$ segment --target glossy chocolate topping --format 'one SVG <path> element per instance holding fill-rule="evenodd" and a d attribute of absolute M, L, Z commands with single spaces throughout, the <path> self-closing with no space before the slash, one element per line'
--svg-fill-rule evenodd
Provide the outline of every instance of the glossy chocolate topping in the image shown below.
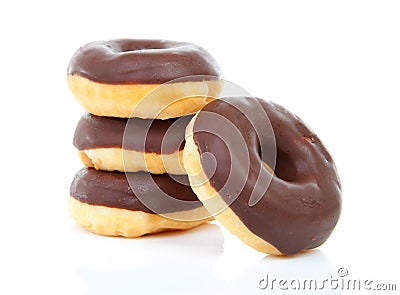
<path fill-rule="evenodd" d="M 117 39 L 119 40 L 100 41 L 88 43 L 76 51 L 71 60 L 67 71 L 68 75 L 78 75 L 95 82 L 110 84 L 161 84 L 179 78 L 196 75 L 207 75 L 217 77 L 221 75 L 217 64 L 213 57 L 206 51 L 202 48 L 194 44 L 164 40 L 151 40 Z"/>
<path fill-rule="evenodd" d="M 199 113 L 194 124 L 194 140 L 201 155 L 211 153 L 215 158 L 217 166 L 208 157 L 201 157 L 201 164 L 212 186 L 233 211 L 252 233 L 276 247 L 283 254 L 294 254 L 306 249 L 314 248 L 322 244 L 329 236 L 337 223 L 341 210 L 341 186 L 333 160 L 317 136 L 296 116 L 282 107 L 274 103 L 255 98 L 236 97 L 213 101 L 204 107 Z M 276 142 L 276 156 L 275 176 L 264 166 L 260 152 L 267 153 L 272 146 L 270 133 L 274 133 Z M 228 124 L 233 124 L 242 135 L 247 149 L 246 156 L 239 151 L 244 148 L 239 144 L 232 144 L 231 135 Z M 216 124 L 210 118 L 210 114 L 217 114 L 226 119 L 226 124 Z M 262 133 L 262 127 L 268 123 L 268 118 L 274 132 Z M 250 194 L 262 198 L 253 206 L 249 206 Z M 219 136 L 208 133 L 203 130 L 215 130 Z M 223 186 L 230 176 L 233 180 L 229 185 Z M 274 163 L 266 162 L 274 168 Z M 266 113 L 259 111 L 260 106 Z M 250 163 L 250 169 L 246 168 Z"/>
<path fill-rule="evenodd" d="M 179 118 L 169 119 L 165 120 L 132 118 L 128 119 L 124 118 L 106 117 L 97 116 L 87 113 L 85 113 L 80 120 L 77 125 L 73 141 L 74 146 L 79 150 L 83 150 L 99 148 L 121 148 L 143 152 L 161 154 L 170 154 L 183 149 L 185 137 L 185 128 L 192 117 L 191 115 Z M 123 139 L 125 130 L 126 130 L 124 142 Z M 129 121 L 128 129 L 126 128 Z"/>
<path fill-rule="evenodd" d="M 130 210 L 135 211 L 142 211 L 148 213 L 154 213 L 155 210 L 158 213 L 169 213 L 185 211 L 201 207 L 201 203 L 188 185 L 182 183 L 188 183 L 187 176 L 181 175 L 171 178 L 168 174 L 154 175 L 145 172 L 127 173 L 130 183 L 135 183 L 135 188 L 131 188 L 126 177 L 125 173 L 117 172 L 107 172 L 90 168 L 82 168 L 75 176 L 70 188 L 70 195 L 81 202 L 89 204 Z M 146 207 L 140 200 L 153 199 L 152 206 L 153 211 Z M 168 196 L 176 200 L 181 200 L 187 202 L 169 202 Z M 141 193 L 138 199 L 137 193 Z"/>

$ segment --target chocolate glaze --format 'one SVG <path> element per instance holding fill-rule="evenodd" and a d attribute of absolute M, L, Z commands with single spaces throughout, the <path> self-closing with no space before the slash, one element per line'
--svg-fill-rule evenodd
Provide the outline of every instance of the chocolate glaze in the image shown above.
<path fill-rule="evenodd" d="M 185 211 L 201 207 L 201 203 L 188 185 L 182 183 L 188 183 L 187 175 L 174 175 L 174 179 L 167 174 L 157 175 L 152 175 L 145 172 L 127 173 L 130 183 L 135 183 L 136 188 L 132 189 L 127 180 L 125 173 L 117 172 L 107 172 L 90 168 L 82 168 L 75 176 L 70 188 L 70 195 L 81 202 L 89 204 L 130 210 L 135 211 L 142 211 L 148 213 L 169 213 Z M 157 200 L 156 204 L 152 203 L 153 211 L 147 208 L 140 200 L 150 199 Z M 177 200 L 187 201 L 185 202 L 169 202 L 166 196 L 169 196 Z M 136 195 L 140 191 L 140 199 Z"/>
<path fill-rule="evenodd" d="M 179 78 L 196 75 L 207 75 L 217 77 L 221 75 L 217 64 L 213 57 L 206 51 L 202 48 L 196 45 L 188 43 L 165 40 L 146 40 L 124 39 L 92 42 L 83 46 L 76 51 L 71 60 L 67 71 L 68 75 L 78 75 L 95 82 L 110 84 L 161 84 Z"/>
<path fill-rule="evenodd" d="M 87 113 L 85 113 L 80 120 L 76 128 L 73 143 L 78 150 L 82 150 L 100 148 L 121 148 L 143 152 L 162 154 L 170 154 L 183 149 L 185 136 L 185 128 L 192 117 L 191 115 L 179 118 L 169 119 L 165 120 L 132 118 L 128 119 L 124 118 L 106 117 L 97 116 Z M 125 139 L 123 143 L 124 132 L 126 128 Z M 126 127 L 129 121 L 129 128 Z"/>
<path fill-rule="evenodd" d="M 337 223 L 341 210 L 341 186 L 333 160 L 317 136 L 295 115 L 274 103 L 255 98 L 240 98 L 236 97 L 213 101 L 204 107 L 199 113 L 194 124 L 194 140 L 201 155 L 205 153 L 213 154 L 218 164 L 213 175 L 215 165 L 207 157 L 201 157 L 201 164 L 212 186 L 227 204 L 231 203 L 230 208 L 252 233 L 276 247 L 283 254 L 294 254 L 306 249 L 314 248 L 322 244 L 329 236 Z M 250 162 L 250 170 L 246 170 L 247 161 L 245 157 L 239 155 L 240 146 L 229 141 L 231 136 L 226 124 L 215 124 L 210 118 L 210 114 L 216 113 L 225 118 L 236 126 L 243 137 L 248 149 L 248 158 Z M 259 149 L 263 147 L 262 153 L 268 152 L 271 145 L 271 134 L 264 134 L 259 132 L 263 122 L 267 123 L 269 118 L 276 140 L 276 157 L 275 177 L 263 164 Z M 251 193 L 260 194 L 261 200 L 253 206 L 248 205 Z M 229 186 L 224 186 L 230 173 L 234 180 Z M 216 130 L 222 138 L 203 131 L 205 130 Z M 265 114 L 257 110 L 261 106 Z M 232 202 L 232 197 L 239 196 Z M 275 163 L 268 163 L 273 167 Z"/>

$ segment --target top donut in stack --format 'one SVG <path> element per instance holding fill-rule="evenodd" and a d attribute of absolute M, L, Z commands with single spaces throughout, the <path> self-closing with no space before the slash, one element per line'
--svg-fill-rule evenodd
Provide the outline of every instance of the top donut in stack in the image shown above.
<path fill-rule="evenodd" d="M 218 97 L 221 88 L 219 68 L 211 55 L 199 46 L 187 43 L 162 40 L 143 40 L 121 39 L 119 40 L 93 42 L 83 46 L 73 56 L 68 69 L 68 84 L 72 92 L 78 101 L 89 113 L 99 116 L 107 116 L 125 118 L 136 117 L 146 119 L 164 119 L 180 117 L 196 112 L 202 108 L 211 97 Z M 142 99 L 148 95 L 152 96 L 143 103 Z M 153 91 L 162 85 L 162 90 Z"/>
<path fill-rule="evenodd" d="M 219 95 L 222 87 L 219 68 L 211 55 L 199 46 L 187 43 L 162 40 L 145 40 L 119 39 L 108 41 L 102 41 L 89 43 L 78 49 L 70 61 L 67 79 L 70 90 L 86 111 L 77 126 L 74 138 L 74 144 L 82 161 L 88 169 L 81 170 L 76 176 L 71 187 L 70 210 L 72 215 L 80 224 L 97 233 L 113 235 L 136 236 L 151 232 L 164 230 L 156 227 L 141 231 L 121 230 L 120 218 L 112 224 L 100 218 L 100 214 L 89 215 L 98 207 L 127 210 L 123 206 L 113 205 L 107 206 L 101 202 L 97 202 L 99 198 L 107 198 L 99 192 L 99 186 L 105 186 L 104 192 L 116 183 L 120 183 L 129 188 L 125 175 L 116 171 L 132 173 L 139 173 L 132 178 L 136 179 L 145 173 L 161 174 L 166 173 L 186 175 L 182 162 L 182 154 L 184 143 L 185 129 L 193 114 Z M 196 196 L 191 192 L 185 192 L 186 197 L 192 200 Z M 179 194 L 183 192 L 178 182 L 175 191 Z M 111 183 L 97 182 L 98 178 L 106 179 Z M 191 227 L 201 223 L 199 221 L 181 228 Z M 183 195 L 175 195 L 176 199 L 186 199 Z M 169 188 L 173 187 L 172 182 L 168 180 Z M 158 177 L 170 178 L 167 174 Z M 175 224 L 170 228 L 180 228 Z M 169 212 L 175 211 L 170 208 Z"/>

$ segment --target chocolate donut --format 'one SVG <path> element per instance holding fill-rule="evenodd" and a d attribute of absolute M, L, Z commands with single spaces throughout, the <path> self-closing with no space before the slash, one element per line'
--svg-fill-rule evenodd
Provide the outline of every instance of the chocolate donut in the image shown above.
<path fill-rule="evenodd" d="M 177 229 L 188 229 L 199 225 L 207 220 L 195 220 L 194 216 L 204 216 L 204 208 L 189 186 L 184 184 L 187 180 L 187 176 L 176 176 L 172 179 L 168 174 L 158 175 L 151 175 L 145 172 L 132 173 L 108 172 L 83 167 L 75 176 L 70 188 L 69 211 L 72 217 L 82 226 L 95 233 L 114 236 L 136 237 L 151 233 Z M 151 210 L 142 201 L 146 201 L 152 204 Z M 135 183 L 135 189 L 131 188 L 130 183 Z"/>
<path fill-rule="evenodd" d="M 316 134 L 309 129 L 302 120 L 281 106 L 274 103 L 251 97 L 233 97 L 213 101 L 198 112 L 187 127 L 184 154 L 184 164 L 193 189 L 206 208 L 229 230 L 240 238 L 245 243 L 262 252 L 278 255 L 289 255 L 317 247 L 326 241 L 337 223 L 341 210 L 341 187 L 338 175 L 332 158 Z"/>
<path fill-rule="evenodd" d="M 69 87 L 76 98 L 88 112 L 100 116 L 125 117 L 155 118 L 164 119 L 183 116 L 197 111 L 211 99 L 217 97 L 221 90 L 220 71 L 218 66 L 213 57 L 202 48 L 194 44 L 164 40 L 150 40 L 119 39 L 115 40 L 91 42 L 78 49 L 73 56 L 67 70 Z M 140 102 L 146 95 L 150 95 L 148 102 Z M 162 84 L 164 84 L 161 90 L 154 91 Z"/>
<path fill-rule="evenodd" d="M 182 161 L 185 132 L 185 128 L 192 117 L 191 115 L 179 118 L 162 120 L 156 119 L 125 118 L 105 117 L 96 116 L 85 112 L 77 125 L 74 136 L 73 143 L 77 149 L 80 157 L 85 166 L 108 171 L 122 171 L 129 172 L 146 171 L 157 174 L 167 173 L 176 174 L 186 174 Z"/>

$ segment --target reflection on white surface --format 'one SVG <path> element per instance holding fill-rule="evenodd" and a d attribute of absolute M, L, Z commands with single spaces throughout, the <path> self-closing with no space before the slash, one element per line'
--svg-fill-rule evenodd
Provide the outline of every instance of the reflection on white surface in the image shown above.
<path fill-rule="evenodd" d="M 214 266 L 214 272 L 225 285 L 225 291 L 229 291 L 230 294 L 340 294 L 340 290 L 332 290 L 326 286 L 321 290 L 296 290 L 292 289 L 290 284 L 292 280 L 303 283 L 306 279 L 306 288 L 310 280 L 321 282 L 337 275 L 337 270 L 322 250 L 318 249 L 301 254 L 288 257 L 281 257 L 266 255 L 256 251 L 242 243 L 239 239 L 222 229 L 225 237 L 224 244 L 224 251 L 217 260 Z M 283 287 L 279 286 L 279 280 L 288 280 Z M 275 279 L 274 283 L 271 282 Z"/>
<path fill-rule="evenodd" d="M 183 292 L 193 294 L 263 294 L 289 294 L 294 291 L 281 289 L 276 285 L 271 289 L 270 281 L 268 288 L 260 289 L 260 281 L 268 276 L 269 280 L 276 279 L 309 279 L 322 280 L 336 274 L 336 271 L 323 252 L 319 250 L 312 251 L 308 253 L 287 258 L 266 256 L 249 248 L 215 224 L 210 223 L 188 231 L 164 233 L 135 239 L 115 238 L 104 237 L 91 234 L 77 226 L 73 227 L 70 233 L 75 241 L 76 247 L 69 258 L 71 268 L 79 282 L 82 294 L 179 294 Z M 313 293 L 318 294 L 339 294 L 338 292 L 327 289 Z M 309 290 L 303 291 L 296 290 L 296 294 L 310 294 Z"/>
<path fill-rule="evenodd" d="M 86 239 L 85 247 L 89 251 L 84 251 L 71 259 L 73 271 L 80 277 L 84 287 L 83 294 L 154 294 L 159 292 L 163 294 L 175 294 L 179 290 L 188 290 L 202 281 L 201 275 L 206 275 L 212 268 L 212 264 L 216 257 L 222 253 L 223 236 L 219 227 L 214 224 L 205 224 L 191 230 L 156 234 L 136 239 L 112 238 L 97 236 L 74 227 L 71 234 L 81 236 L 75 240 L 81 242 Z"/>
<path fill-rule="evenodd" d="M 109 271 L 115 269 L 119 270 L 123 268 L 131 269 L 133 267 L 137 268 L 165 262 L 174 261 L 177 256 L 181 259 L 186 258 L 202 257 L 206 255 L 215 256 L 222 252 L 223 236 L 220 229 L 217 225 L 207 223 L 190 230 L 168 232 L 131 239 L 127 238 L 111 237 L 100 236 L 90 233 L 76 225 L 72 230 L 72 239 L 76 239 L 77 247 L 82 247 L 81 243 L 84 242 L 85 251 L 75 251 L 71 260 L 75 264 L 79 266 L 89 265 L 98 269 L 103 269 Z"/>

